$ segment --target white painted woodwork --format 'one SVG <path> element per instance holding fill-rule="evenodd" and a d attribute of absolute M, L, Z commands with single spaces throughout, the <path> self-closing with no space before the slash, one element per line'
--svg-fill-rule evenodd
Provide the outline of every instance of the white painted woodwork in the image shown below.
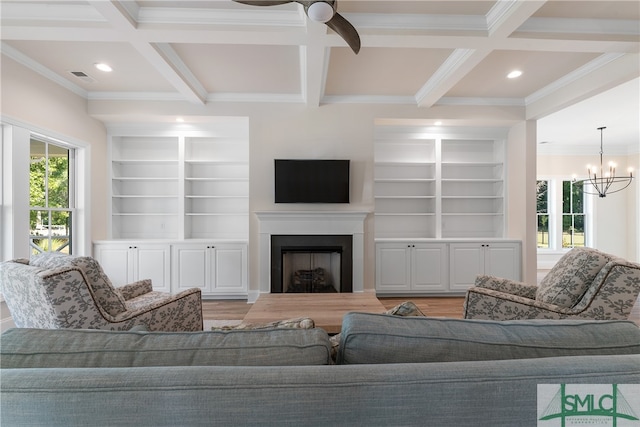
<path fill-rule="evenodd" d="M 380 294 L 461 294 L 473 285 L 478 274 L 489 274 L 521 281 L 521 242 L 513 240 L 473 241 L 449 240 L 416 241 L 397 239 L 382 239 L 376 243 L 376 292 Z"/>
<path fill-rule="evenodd" d="M 151 279 L 154 291 L 171 292 L 171 284 L 170 245 L 163 243 L 116 242 L 107 242 L 94 244 L 94 255 L 111 281 L 116 286 L 120 286 L 144 279 Z"/>

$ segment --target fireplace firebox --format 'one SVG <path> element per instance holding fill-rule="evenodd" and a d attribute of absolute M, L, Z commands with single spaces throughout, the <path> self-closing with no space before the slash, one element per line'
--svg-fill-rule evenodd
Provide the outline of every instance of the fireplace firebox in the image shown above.
<path fill-rule="evenodd" d="M 352 292 L 353 273 L 352 268 L 352 235 L 271 235 L 271 293 L 316 293 L 339 292 Z"/>

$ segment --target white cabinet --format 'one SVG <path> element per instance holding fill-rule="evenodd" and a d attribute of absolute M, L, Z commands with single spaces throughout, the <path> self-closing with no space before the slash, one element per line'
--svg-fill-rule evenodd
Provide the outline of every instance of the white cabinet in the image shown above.
<path fill-rule="evenodd" d="M 120 243 L 94 244 L 94 255 L 113 284 L 117 287 L 144 279 L 152 279 L 153 291 L 171 292 L 170 269 L 170 245 L 161 243 Z"/>
<path fill-rule="evenodd" d="M 137 241 L 100 241 L 94 243 L 94 255 L 115 287 L 143 279 L 151 279 L 154 291 L 177 293 L 183 290 L 195 287 L 202 289 L 203 296 L 218 297 L 246 297 L 248 290 L 248 246 L 246 242 L 215 241 L 205 242 L 197 241 L 187 243 L 183 241 L 168 241 L 161 243 Z"/>
<path fill-rule="evenodd" d="M 438 243 L 393 242 L 376 244 L 376 289 L 378 293 L 447 292 L 448 258 L 447 245 Z"/>
<path fill-rule="evenodd" d="M 499 242 L 492 241 L 484 242 L 450 243 L 450 290 L 455 291 L 465 291 L 475 283 L 476 276 L 480 274 L 492 275 L 517 281 L 521 281 L 521 270 L 520 266 L 521 252 L 521 242 Z"/>
<path fill-rule="evenodd" d="M 172 246 L 173 263 L 172 270 L 174 290 L 179 291 L 194 287 L 202 288 L 203 295 L 228 296 L 246 296 L 248 287 L 247 272 L 247 245 L 227 243 L 220 244 L 210 243 L 179 243 Z"/>
<path fill-rule="evenodd" d="M 477 241 L 444 240 L 425 242 L 395 239 L 382 239 L 376 243 L 376 292 L 380 294 L 461 294 L 473 285 L 478 274 L 489 274 L 514 280 L 521 280 L 520 266 L 521 242 L 514 240 L 486 241 L 481 242 Z"/>

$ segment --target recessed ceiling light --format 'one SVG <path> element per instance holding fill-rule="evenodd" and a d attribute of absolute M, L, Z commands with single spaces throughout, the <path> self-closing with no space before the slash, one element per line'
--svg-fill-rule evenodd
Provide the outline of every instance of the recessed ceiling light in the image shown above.
<path fill-rule="evenodd" d="M 111 72 L 112 70 L 112 69 L 108 64 L 104 63 L 97 63 L 93 65 L 99 70 L 105 72 Z"/>
<path fill-rule="evenodd" d="M 442 125 L 442 121 L 437 121 L 433 124 L 436 126 L 440 126 Z"/>
<path fill-rule="evenodd" d="M 181 117 L 177 117 L 176 120 L 176 122 L 181 123 L 185 122 L 183 121 L 185 120 Z"/>
<path fill-rule="evenodd" d="M 519 77 L 522 75 L 522 71 L 518 70 L 512 70 L 507 76 L 507 78 L 512 79 Z"/>

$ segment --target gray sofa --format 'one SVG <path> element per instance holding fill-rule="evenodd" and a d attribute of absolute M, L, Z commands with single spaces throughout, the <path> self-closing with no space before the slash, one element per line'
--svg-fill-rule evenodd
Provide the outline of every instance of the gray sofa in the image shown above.
<path fill-rule="evenodd" d="M 2 334 L 0 345 L 0 423 L 4 426 L 84 426 L 88 425 L 183 426 L 209 425 L 242 426 L 536 426 L 539 417 L 538 384 L 640 384 L 640 332 L 634 323 L 623 321 L 549 320 L 495 321 L 409 317 L 356 313 L 345 315 L 336 362 L 331 359 L 331 344 L 323 329 L 286 329 L 175 333 L 171 332 L 13 329 Z"/>

